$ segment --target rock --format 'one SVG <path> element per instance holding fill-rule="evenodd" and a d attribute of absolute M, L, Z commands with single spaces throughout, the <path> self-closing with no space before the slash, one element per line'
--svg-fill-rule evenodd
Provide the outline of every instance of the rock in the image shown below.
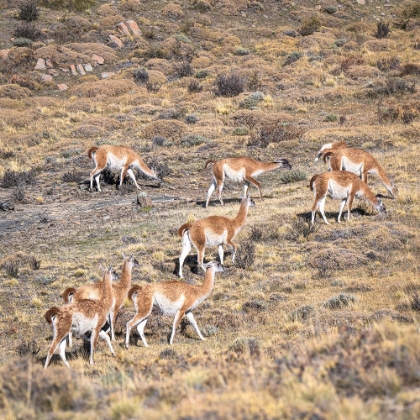
<path fill-rule="evenodd" d="M 96 54 L 93 54 L 91 59 L 95 62 L 100 65 L 104 64 L 104 58 Z"/>
<path fill-rule="evenodd" d="M 38 58 L 35 68 L 35 70 L 46 70 L 47 68 L 45 62 L 46 61 L 42 58 Z"/>
<path fill-rule="evenodd" d="M 291 37 L 296 37 L 297 35 L 297 33 L 293 30 L 286 30 L 285 32 L 284 30 L 284 35 Z"/>
<path fill-rule="evenodd" d="M 68 73 L 70 71 L 68 67 L 60 67 L 60 71 L 61 70 L 64 72 Z"/>
<path fill-rule="evenodd" d="M 53 76 L 58 76 L 59 74 L 60 73 L 56 70 L 54 69 L 50 69 L 49 68 L 48 73 Z"/>
<path fill-rule="evenodd" d="M 153 203 L 150 197 L 144 192 L 140 192 L 137 196 L 137 203 L 140 207 L 144 208 L 145 207 L 153 207 Z"/>
<path fill-rule="evenodd" d="M 117 24 L 117 28 L 118 30 L 121 34 L 129 36 L 130 34 L 130 33 L 127 27 L 124 22 L 121 22 Z"/>
<path fill-rule="evenodd" d="M 136 22 L 132 20 L 129 20 L 125 22 L 134 35 L 141 35 L 141 32 Z"/>
<path fill-rule="evenodd" d="M 366 4 L 366 0 L 357 0 L 357 3 L 361 5 L 365 5 Z"/>
<path fill-rule="evenodd" d="M 77 64 L 77 70 L 81 75 L 85 75 L 86 73 L 82 64 Z"/>
<path fill-rule="evenodd" d="M 77 74 L 76 68 L 74 64 L 72 64 L 71 63 L 70 68 L 72 75 L 76 76 Z"/>
<path fill-rule="evenodd" d="M 54 67 L 52 62 L 50 61 L 52 60 L 47 59 L 46 58 L 45 63 L 48 68 L 52 68 Z"/>
<path fill-rule="evenodd" d="M 111 41 L 111 42 L 116 44 L 117 48 L 122 48 L 124 45 L 122 41 L 117 37 L 113 35 L 109 35 L 109 37 Z"/>
<path fill-rule="evenodd" d="M 1 203 L 0 201 L 0 210 L 5 211 L 9 211 L 14 210 L 14 205 L 10 203 Z"/>
<path fill-rule="evenodd" d="M 52 76 L 51 75 L 43 74 L 41 76 L 42 81 L 45 82 L 52 82 L 53 80 Z"/>
<path fill-rule="evenodd" d="M 4 50 L 0 50 L 0 59 L 7 59 L 8 57 L 9 49 L 2 49 Z"/>
<path fill-rule="evenodd" d="M 101 78 L 104 79 L 106 79 L 115 75 L 115 73 L 113 72 L 102 72 L 101 74 Z"/>
<path fill-rule="evenodd" d="M 65 84 L 57 84 L 57 86 L 60 91 L 64 91 L 68 89 L 68 86 Z"/>
<path fill-rule="evenodd" d="M 89 63 L 85 64 L 83 64 L 84 70 L 87 72 L 92 72 L 93 70 L 92 65 Z"/>

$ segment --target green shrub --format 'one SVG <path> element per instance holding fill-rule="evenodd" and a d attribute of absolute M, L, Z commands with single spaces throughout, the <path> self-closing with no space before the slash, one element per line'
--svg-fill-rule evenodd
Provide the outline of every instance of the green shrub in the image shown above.
<path fill-rule="evenodd" d="M 292 322 L 305 320 L 309 318 L 310 316 L 314 311 L 314 307 L 311 305 L 302 305 L 293 311 L 289 314 L 289 318 Z"/>
<path fill-rule="evenodd" d="M 63 8 L 76 11 L 82 11 L 88 9 L 92 7 L 96 4 L 96 0 L 41 0 L 41 4 L 46 7 L 53 9 L 59 9 Z"/>
<path fill-rule="evenodd" d="M 291 64 L 299 60 L 303 55 L 303 53 L 294 51 L 296 52 L 294 52 L 290 53 L 286 58 L 286 60 L 283 66 L 286 66 Z"/>
<path fill-rule="evenodd" d="M 321 24 L 320 20 L 315 16 L 313 16 L 303 21 L 302 25 L 298 30 L 301 35 L 304 36 L 312 35 L 316 30 L 320 28 Z"/>
<path fill-rule="evenodd" d="M 307 175 L 305 172 L 298 170 L 294 170 L 286 172 L 285 172 L 281 174 L 280 179 L 282 182 L 286 184 L 294 182 L 302 181 L 307 179 Z"/>
<path fill-rule="evenodd" d="M 237 127 L 232 130 L 232 135 L 237 136 L 241 136 L 248 135 L 249 133 L 249 129 L 245 126 L 240 126 L 242 127 Z"/>
<path fill-rule="evenodd" d="M 195 146 L 204 143 L 208 143 L 209 139 L 203 136 L 195 134 L 188 134 L 181 139 L 181 146 L 186 147 Z"/>
<path fill-rule="evenodd" d="M 33 42 L 31 39 L 23 38 L 19 38 L 13 41 L 13 46 L 20 47 L 29 47 L 31 46 Z"/>
<path fill-rule="evenodd" d="M 341 293 L 329 299 L 325 302 L 324 303 L 324 307 L 332 309 L 339 309 L 350 305 L 356 302 L 357 298 L 353 295 L 351 294 Z"/>
<path fill-rule="evenodd" d="M 333 122 L 337 121 L 338 118 L 337 115 L 333 114 L 327 114 L 324 120 L 324 121 L 329 122 Z"/>
<path fill-rule="evenodd" d="M 248 49 L 242 47 L 238 47 L 235 51 L 235 55 L 242 56 L 250 55 L 248 54 L 250 53 Z"/>

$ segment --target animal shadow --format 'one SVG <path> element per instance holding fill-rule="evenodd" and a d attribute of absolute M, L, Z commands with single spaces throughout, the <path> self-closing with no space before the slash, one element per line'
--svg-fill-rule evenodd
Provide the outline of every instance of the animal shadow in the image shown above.
<path fill-rule="evenodd" d="M 233 198 L 229 198 L 227 199 L 223 199 L 224 204 L 239 203 L 241 202 L 241 199 Z M 215 207 L 220 206 L 218 207 L 223 207 L 218 199 L 213 199 L 215 200 L 210 200 L 209 203 L 208 207 Z M 202 201 L 197 201 L 196 204 L 197 205 L 204 207 L 205 207 L 206 201 L 206 200 Z"/>

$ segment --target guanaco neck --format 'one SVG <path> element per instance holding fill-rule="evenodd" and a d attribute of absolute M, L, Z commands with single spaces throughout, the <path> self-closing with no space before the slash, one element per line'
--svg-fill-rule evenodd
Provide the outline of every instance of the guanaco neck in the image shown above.
<path fill-rule="evenodd" d="M 200 287 L 201 293 L 202 296 L 206 297 L 210 294 L 213 289 L 214 285 L 215 271 L 215 266 L 210 266 L 206 271 L 203 283 Z"/>
<path fill-rule="evenodd" d="M 101 300 L 105 305 L 109 305 L 112 301 L 113 292 L 112 291 L 112 272 L 109 270 L 105 273 L 103 283 Z"/>
<path fill-rule="evenodd" d="M 120 280 L 116 286 L 119 288 L 128 290 L 131 286 L 132 272 L 133 263 L 129 260 L 125 260 L 123 264 L 123 266 Z"/>
<path fill-rule="evenodd" d="M 376 209 L 378 210 L 380 206 L 380 204 L 377 198 L 367 185 L 363 185 L 361 189 L 359 191 L 359 196 L 365 197 L 364 198 L 368 201 L 369 201 L 372 206 Z"/>
<path fill-rule="evenodd" d="M 279 168 L 282 167 L 282 163 L 274 162 L 259 162 L 259 169 L 264 171 L 265 172 L 274 170 Z"/>
<path fill-rule="evenodd" d="M 239 211 L 237 215 L 232 221 L 235 228 L 240 227 L 241 227 L 245 224 L 249 208 L 248 201 L 247 197 L 246 199 L 245 197 L 242 201 Z"/>

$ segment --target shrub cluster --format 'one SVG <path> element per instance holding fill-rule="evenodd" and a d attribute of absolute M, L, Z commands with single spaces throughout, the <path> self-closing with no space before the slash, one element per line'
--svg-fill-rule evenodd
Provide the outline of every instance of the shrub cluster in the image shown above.
<path fill-rule="evenodd" d="M 30 22 L 21 22 L 14 30 L 13 35 L 17 38 L 21 38 L 28 39 L 33 41 L 37 39 L 40 35 L 40 32 L 34 24 Z M 17 45 L 14 43 L 17 46 L 28 46 L 26 45 Z"/>
<path fill-rule="evenodd" d="M 351 304 L 356 303 L 357 299 L 354 295 L 351 294 L 341 293 L 329 299 L 325 302 L 324 303 L 324 307 L 326 307 L 332 309 L 339 309 L 350 305 Z"/>
<path fill-rule="evenodd" d="M 388 37 L 388 36 L 390 32 L 389 26 L 389 22 L 387 23 L 383 22 L 385 21 L 380 21 L 378 22 L 377 23 L 377 30 L 375 34 L 374 35 L 376 38 L 381 39 Z"/>
<path fill-rule="evenodd" d="M 39 10 L 37 4 L 37 0 L 26 0 L 19 4 L 19 19 L 24 21 L 31 22 L 37 19 L 39 15 Z"/>
<path fill-rule="evenodd" d="M 238 267 L 242 269 L 248 269 L 254 264 L 255 258 L 255 245 L 253 241 L 249 240 L 242 243 L 241 244 L 237 252 L 235 262 Z"/>
<path fill-rule="evenodd" d="M 302 36 L 306 36 L 311 35 L 317 30 L 320 28 L 321 24 L 320 20 L 315 16 L 313 16 L 303 21 L 302 25 L 299 29 L 298 31 Z"/>
<path fill-rule="evenodd" d="M 32 169 L 28 171 L 18 172 L 7 168 L 3 176 L 2 183 L 3 188 L 10 188 L 19 187 L 27 185 L 31 185 L 36 183 L 36 171 Z"/>
<path fill-rule="evenodd" d="M 246 84 L 246 78 L 242 77 L 234 73 L 229 75 L 222 74 L 217 77 L 216 82 L 216 94 L 226 97 L 233 97 L 238 95 L 244 91 Z"/>
<path fill-rule="evenodd" d="M 52 8 L 57 10 L 63 8 L 76 11 L 82 11 L 94 6 L 96 2 L 95 0 L 41 0 L 41 4 L 46 7 Z"/>
<path fill-rule="evenodd" d="M 142 69 L 137 69 L 133 71 L 133 73 L 134 81 L 139 84 L 146 84 L 149 80 L 149 75 L 146 69 L 144 68 L 140 68 Z"/>
<path fill-rule="evenodd" d="M 303 133 L 302 129 L 288 123 L 271 122 L 271 123 L 264 124 L 260 125 L 254 129 L 251 133 L 250 140 L 248 146 L 266 147 L 271 143 L 279 143 L 283 141 L 290 140 L 297 138 Z"/>

